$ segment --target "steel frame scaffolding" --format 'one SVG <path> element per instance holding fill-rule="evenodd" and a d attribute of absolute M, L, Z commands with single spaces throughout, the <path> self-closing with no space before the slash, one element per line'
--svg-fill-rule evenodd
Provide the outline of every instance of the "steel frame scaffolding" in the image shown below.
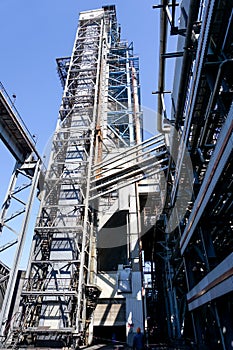
<path fill-rule="evenodd" d="M 19 331 L 27 344 L 32 341 L 45 346 L 53 343 L 77 346 L 81 333 L 85 332 L 99 293 L 98 287 L 94 283 L 94 277 L 90 278 L 90 268 L 91 260 L 90 241 L 95 230 L 94 225 L 94 213 L 90 205 L 89 199 L 91 167 L 94 159 L 95 128 L 98 110 L 98 90 L 100 75 L 101 53 L 103 44 L 104 18 L 101 11 L 93 20 L 81 18 L 66 79 L 60 112 L 60 119 L 54 134 L 49 163 L 45 178 L 40 209 L 35 230 L 29 267 L 27 271 L 21 295 L 20 313 L 13 329 L 19 340 Z"/>
<path fill-rule="evenodd" d="M 79 24 L 71 58 L 57 58 L 58 72 L 64 91 L 57 125 L 53 138 L 49 161 L 39 196 L 41 203 L 35 227 L 28 268 L 21 280 L 22 286 L 18 293 L 19 304 L 14 307 L 15 314 L 8 328 L 5 343 L 11 347 L 21 347 L 36 346 L 44 347 L 55 346 L 59 347 L 66 346 L 76 348 L 80 344 L 90 344 L 93 336 L 93 324 L 98 324 L 97 317 L 93 320 L 93 313 L 97 304 L 102 305 L 106 297 L 110 304 L 111 298 L 101 291 L 97 281 L 101 281 L 101 274 L 97 270 L 97 231 L 105 229 L 106 219 L 106 204 L 110 209 L 124 198 L 127 203 L 128 228 L 131 233 L 127 233 L 128 244 L 130 252 L 123 270 L 112 275 L 115 280 L 122 274 L 129 270 L 133 273 L 134 284 L 130 290 L 131 300 L 127 303 L 123 287 L 118 286 L 116 303 L 126 306 L 126 312 L 131 313 L 133 300 L 138 301 L 134 313 L 143 328 L 143 302 L 134 299 L 142 287 L 139 238 L 140 231 L 138 182 L 142 179 L 155 174 L 166 166 L 164 137 L 158 136 L 141 144 L 142 126 L 142 113 L 140 107 L 139 67 L 138 58 L 133 55 L 133 45 L 120 41 L 120 32 L 116 18 L 115 6 L 105 6 L 101 9 L 80 13 Z M 127 188 L 128 195 L 122 197 L 121 188 Z M 102 229 L 97 225 L 100 218 L 102 222 Z M 126 314 L 122 324 L 127 325 Z M 122 162 L 123 157 L 129 161 Z M 111 212 L 108 219 L 115 213 Z M 129 268 L 131 258 L 133 262 Z"/>
<path fill-rule="evenodd" d="M 16 246 L 15 262 L 11 270 L 1 263 L 0 275 L 2 308 L 0 318 L 3 346 L 10 348 L 60 348 L 65 347 L 78 348 L 80 344 L 89 345 L 95 336 L 112 327 L 124 329 L 123 341 L 129 344 L 136 324 L 145 330 L 149 345 L 163 341 L 181 347 L 188 342 L 200 349 L 229 349 L 232 345 L 233 326 L 231 317 L 233 308 L 232 291 L 232 212 L 233 78 L 232 69 L 233 63 L 233 2 L 222 0 L 183 0 L 179 8 L 180 22 L 176 26 L 178 6 L 175 1 L 161 0 L 161 4 L 153 6 L 161 12 L 160 56 L 158 90 L 158 129 L 162 133 L 142 142 L 142 114 L 140 103 L 139 63 L 133 52 L 133 45 L 121 40 L 114 5 L 80 13 L 79 24 L 71 57 L 57 58 L 57 69 L 64 90 L 57 125 L 54 134 L 46 172 L 40 171 L 41 161 L 30 136 L 14 115 L 18 113 L 0 93 L 1 137 L 17 161 L 1 214 L 2 233 L 8 232 L 7 241 L 2 244 L 0 251 Z M 37 188 L 41 202 L 35 226 L 27 271 L 19 274 L 18 267 L 34 198 Z M 176 58 L 170 117 L 165 104 L 166 84 L 166 61 L 172 57 Z M 171 36 L 178 35 L 177 52 L 171 53 L 166 52 L 169 25 Z M 21 231 L 17 232 L 9 223 L 19 217 L 23 217 Z M 10 232 L 17 233 L 17 239 L 10 240 Z M 19 211 L 15 211 L 14 201 L 20 205 Z M 20 177 L 27 179 L 26 184 Z"/>
<path fill-rule="evenodd" d="M 172 134 L 173 126 L 163 127 L 163 132 L 170 132 L 170 149 L 171 155 L 167 172 L 165 203 L 163 220 L 156 224 L 157 239 L 155 243 L 158 253 L 156 258 L 157 268 L 157 277 L 162 276 L 163 283 L 158 283 L 158 302 L 156 307 L 167 315 L 167 332 L 160 331 L 160 336 L 182 341 L 189 339 L 200 348 L 229 349 L 232 340 L 233 328 L 231 316 L 233 303 L 232 298 L 232 149 L 233 136 L 232 131 L 233 116 L 232 103 L 233 99 L 232 90 L 233 81 L 232 70 L 232 23 L 233 3 L 220 0 L 193 1 L 182 1 L 180 8 L 180 22 L 177 52 L 184 50 L 182 57 L 177 58 L 174 76 L 170 124 L 175 126 L 178 131 Z M 176 228 L 171 230 L 168 223 L 173 214 L 179 216 L 173 205 L 179 200 L 179 188 L 182 181 L 182 169 L 185 164 L 184 156 L 187 151 L 192 162 L 193 174 L 193 191 L 189 192 L 190 200 L 183 199 L 186 204 L 186 211 Z M 166 92 L 164 60 L 171 57 L 166 56 L 167 29 L 170 22 L 167 13 L 170 6 L 174 12 L 177 5 L 162 0 L 160 8 L 162 21 L 161 25 L 163 37 L 161 44 L 159 92 L 158 113 L 168 115 L 165 106 L 161 101 L 161 97 Z M 179 147 L 174 151 L 177 133 L 179 131 Z M 172 25 L 170 34 L 176 34 Z M 164 323 L 162 318 L 155 321 Z M 166 289 L 166 295 L 161 296 Z"/>
<path fill-rule="evenodd" d="M 1 291 L 1 308 L 0 319 L 1 339 L 4 339 L 12 316 L 12 301 L 14 298 L 14 286 L 16 285 L 18 277 L 20 260 L 22 255 L 34 199 L 39 186 L 39 178 L 41 166 L 41 160 L 36 150 L 33 138 L 26 127 L 2 83 L 0 83 L 0 137 L 6 147 L 15 159 L 16 163 L 11 176 L 7 192 L 1 208 L 0 217 L 1 244 L 0 249 L 2 259 L 9 261 L 9 256 L 13 257 L 9 268 L 1 261 L 1 277 L 0 281 Z M 41 178 L 43 177 L 41 172 Z"/>

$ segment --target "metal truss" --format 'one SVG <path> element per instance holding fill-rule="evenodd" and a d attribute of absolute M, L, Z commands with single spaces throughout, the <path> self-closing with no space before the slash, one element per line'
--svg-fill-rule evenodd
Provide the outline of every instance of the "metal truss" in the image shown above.
<path fill-rule="evenodd" d="M 90 183 L 89 179 L 94 156 L 95 127 L 98 105 L 98 90 L 104 23 L 102 13 L 93 20 L 81 20 L 75 41 L 74 47 L 65 83 L 65 87 L 60 110 L 60 118 L 53 139 L 49 163 L 41 195 L 41 205 L 35 229 L 29 267 L 26 274 L 21 295 L 20 312 L 14 324 L 13 329 L 18 338 L 21 333 L 21 343 L 27 344 L 32 340 L 38 344 L 47 345 L 53 342 L 57 344 L 75 345 L 87 329 L 99 290 L 90 277 L 91 252 L 90 243 L 94 234 L 94 213 L 90 206 L 89 199 Z"/>
<path fill-rule="evenodd" d="M 130 291 L 136 293 L 142 285 L 139 242 L 141 231 L 138 184 L 140 180 L 151 178 L 156 174 L 167 169 L 168 159 L 164 135 L 158 135 L 142 143 L 142 113 L 140 107 L 140 95 L 138 58 L 133 55 L 133 45 L 121 41 L 114 6 L 106 6 L 99 10 L 82 12 L 71 58 L 57 59 L 58 71 L 64 91 L 57 126 L 53 137 L 48 166 L 40 190 L 39 196 L 41 203 L 36 221 L 28 268 L 21 280 L 21 287 L 18 292 L 12 318 L 7 327 L 5 344 L 10 347 L 26 347 L 30 346 L 49 347 L 60 347 L 64 346 L 76 348 L 80 343 L 89 344 L 92 340 L 93 316 L 101 291 L 97 284 L 97 230 L 101 230 L 97 223 L 107 205 L 114 209 L 122 196 L 121 188 L 127 188 L 128 195 L 123 200 L 130 198 L 131 203 L 128 207 L 128 229 L 131 236 L 127 233 L 127 259 L 132 261 L 131 272 L 135 274 L 137 281 Z M 138 318 L 143 326 L 142 304 L 137 305 Z M 102 233 L 105 228 L 102 216 Z"/>
<path fill-rule="evenodd" d="M 0 246 L 1 260 L 1 277 L 0 281 L 1 295 L 1 309 L 0 318 L 1 338 L 3 339 L 9 328 L 10 320 L 12 316 L 12 302 L 15 291 L 14 287 L 17 281 L 20 261 L 22 255 L 34 199 L 37 191 L 41 165 L 41 160 L 36 150 L 32 137 L 25 126 L 11 100 L 1 83 L 0 100 L 0 108 L 1 120 L 0 124 L 1 134 L 1 138 L 16 160 L 16 163 L 11 176 L 8 189 L 0 213 L 0 223 L 1 241 Z M 2 261 L 9 261 L 9 256 L 11 256 L 12 264 L 8 267 Z"/>
<path fill-rule="evenodd" d="M 232 3 L 208 0 L 199 2 L 191 1 L 181 9 L 181 29 L 184 28 L 185 37 L 178 39 L 178 53 L 181 46 L 185 48 L 182 59 L 178 58 L 175 76 L 171 122 L 178 130 L 172 134 L 172 126 L 162 132 L 170 132 L 170 144 L 171 156 L 168 169 L 163 220 L 156 223 L 156 231 L 160 239 L 155 242 L 158 251 L 157 264 L 157 275 L 164 274 L 163 284 L 158 284 L 159 294 L 166 290 L 166 297 L 158 300 L 162 309 L 167 315 L 167 334 L 172 339 L 177 339 L 184 342 L 188 338 L 192 339 L 197 345 L 212 348 L 219 344 L 219 349 L 227 349 L 230 345 L 233 329 L 232 324 L 228 328 L 228 335 L 222 331 L 229 319 L 232 302 L 232 285 L 229 284 L 232 277 L 232 224 L 232 118 L 232 36 L 229 31 L 232 26 Z M 183 217 L 179 219 L 179 214 L 175 207 L 179 199 L 179 191 L 182 184 L 186 153 L 192 161 L 193 192 L 182 198 L 186 206 Z M 161 69 L 159 81 L 162 95 L 166 90 L 164 83 L 165 72 Z M 177 216 L 177 227 L 171 231 L 168 226 L 172 216 Z M 160 96 L 158 105 L 160 114 L 166 112 Z M 160 11 L 168 10 L 168 4 L 164 1 Z M 163 30 L 168 18 L 163 16 Z M 178 131 L 179 133 L 179 147 L 176 146 Z"/>
<path fill-rule="evenodd" d="M 100 291 L 96 283 L 96 249 L 95 245 L 96 235 L 96 210 L 93 204 L 94 198 L 91 194 L 92 176 L 102 176 L 100 167 L 94 168 L 95 164 L 100 163 L 113 152 L 118 154 L 119 150 L 135 143 L 135 135 L 137 134 L 137 144 L 140 140 L 141 114 L 139 108 L 138 59 L 133 57 L 132 46 L 119 41 L 119 34 L 114 6 L 107 6 L 102 9 L 81 13 L 78 29 L 71 58 L 57 59 L 58 71 L 64 90 L 57 127 L 54 134 L 49 162 L 40 194 L 41 204 L 36 223 L 28 268 L 26 272 L 20 297 L 19 311 L 11 324 L 7 344 L 48 346 L 52 344 L 58 346 L 76 346 L 81 339 L 86 345 L 91 339 L 89 328 Z"/>
<path fill-rule="evenodd" d="M 138 63 L 138 58 L 133 55 L 133 47 L 132 42 L 129 46 L 127 42 L 120 42 L 110 49 L 108 56 L 109 74 L 108 105 L 108 112 L 107 119 L 108 127 L 119 139 L 119 146 L 133 145 L 135 141 L 140 142 L 141 138 L 142 114 L 139 109 L 140 104 L 140 100 L 136 100 L 140 97 L 139 89 L 138 72 L 139 68 Z M 131 97 L 131 92 L 133 95 L 133 100 Z"/>

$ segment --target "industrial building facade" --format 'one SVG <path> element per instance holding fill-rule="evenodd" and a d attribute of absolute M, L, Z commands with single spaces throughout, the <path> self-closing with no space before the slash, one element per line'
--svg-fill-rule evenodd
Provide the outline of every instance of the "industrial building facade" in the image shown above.
<path fill-rule="evenodd" d="M 233 1 L 191 1 L 183 0 L 180 5 L 179 25 L 175 22 L 177 7 L 175 3 L 170 4 L 166 1 L 162 1 L 162 6 L 155 6 L 155 11 L 161 11 L 160 61 L 158 99 L 158 112 L 165 124 L 160 120 L 158 124 L 161 132 L 170 134 L 170 159 L 167 174 L 165 203 L 162 220 L 156 224 L 157 237 L 155 250 L 160 256 L 156 258 L 158 285 L 158 295 L 161 301 L 157 310 L 159 326 L 167 324 L 165 337 L 177 339 L 191 339 L 199 349 L 231 349 L 233 345 L 232 293 L 233 289 L 232 269 L 233 265 L 232 244 L 232 188 L 233 180 L 232 155 L 233 137 L 232 133 L 233 121 L 233 74 L 233 58 L 232 53 L 233 32 L 232 27 Z M 166 66 L 172 58 L 176 58 L 173 87 L 171 97 L 171 113 L 167 111 L 163 100 L 166 92 Z M 166 46 L 168 38 L 178 36 L 176 52 L 167 52 Z M 190 158 L 192 169 L 188 164 Z M 166 314 L 166 322 L 162 315 Z M 165 297 L 161 296 L 165 291 Z"/>
<path fill-rule="evenodd" d="M 139 62 L 133 51 L 133 44 L 121 40 L 115 6 L 111 5 L 80 13 L 78 28 L 71 57 L 57 59 L 58 73 L 64 90 L 56 129 L 53 136 L 47 169 L 43 167 L 34 145 L 15 118 L 15 111 L 1 92 L 1 138 L 16 159 L 16 164 L 1 214 L 1 231 L 9 230 L 9 209 L 12 201 L 22 189 L 31 188 L 21 231 L 16 242 L 1 243 L 0 252 L 16 244 L 15 262 L 11 271 L 1 262 L 1 339 L 3 348 L 74 348 L 113 340 L 130 347 L 137 327 L 143 330 L 147 347 L 156 349 L 161 345 L 184 349 L 231 349 L 233 345 L 233 282 L 232 221 L 233 71 L 233 2 L 222 0 L 183 0 L 179 6 L 173 1 L 162 0 L 152 11 L 160 11 L 160 37 L 157 126 L 159 134 L 146 140 L 142 139 L 143 119 L 140 99 Z M 18 271 L 18 259 L 21 255 L 32 202 L 37 191 L 41 203 L 34 231 L 28 267 L 26 271 Z M 175 57 L 174 80 L 169 106 L 166 106 L 166 69 Z M 19 189 L 15 185 L 19 174 L 29 178 L 30 184 Z M 177 52 L 167 52 L 168 38 L 177 38 Z M 19 215 L 11 214 L 10 219 Z"/>

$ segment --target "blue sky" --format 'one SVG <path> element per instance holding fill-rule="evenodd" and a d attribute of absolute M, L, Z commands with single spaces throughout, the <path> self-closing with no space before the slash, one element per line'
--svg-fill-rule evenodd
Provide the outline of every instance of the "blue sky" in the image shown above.
<path fill-rule="evenodd" d="M 116 4 L 118 22 L 121 26 L 121 38 L 134 42 L 134 53 L 140 57 L 140 78 L 143 110 L 147 109 L 144 125 L 152 134 L 156 128 L 155 115 L 150 110 L 156 110 L 156 96 L 152 95 L 152 91 L 157 89 L 159 34 L 159 10 L 153 10 L 152 5 L 156 2 L 152 0 L 114 0 L 110 1 L 90 0 L 42 0 L 38 1 L 24 0 L 0 0 L 1 25 L 0 78 L 10 96 L 16 95 L 15 105 L 31 133 L 35 135 L 38 151 L 42 154 L 48 141 L 53 133 L 56 124 L 62 93 L 61 85 L 56 70 L 56 58 L 71 55 L 78 22 L 79 12 L 91 9 L 100 8 L 104 5 Z M 4 166 L 4 172 L 0 172 L 0 203 L 8 183 L 5 177 L 9 178 L 14 162 L 10 154 L 0 142 L 0 161 Z"/>
<path fill-rule="evenodd" d="M 122 29 L 122 38 L 134 43 L 134 51 L 140 58 L 142 97 L 142 105 L 150 108 L 155 109 L 156 97 L 150 93 L 157 88 L 157 73 L 158 47 L 159 11 L 151 9 L 155 1 L 149 0 L 116 0 L 112 1 L 84 0 L 42 0 L 38 1 L 24 0 L 1 0 L 0 4 L 1 22 L 1 51 L 0 78 L 10 95 L 16 94 L 16 106 L 31 133 L 36 134 L 38 149 L 42 152 L 47 139 L 53 131 L 56 123 L 62 92 L 61 86 L 56 71 L 56 58 L 71 55 L 75 35 L 78 23 L 78 16 L 80 11 L 101 7 L 107 4 L 115 4 L 117 9 L 117 17 Z"/>
<path fill-rule="evenodd" d="M 153 134 L 156 129 L 155 115 L 151 110 L 156 110 L 156 97 L 151 92 L 157 89 L 159 37 L 159 10 L 153 10 L 152 6 L 157 1 L 147 0 L 117 0 L 111 1 L 89 0 L 42 0 L 38 1 L 26 0 L 0 0 L 1 26 L 0 79 L 10 96 L 16 95 L 15 105 L 28 128 L 35 136 L 39 153 L 43 154 L 45 147 L 53 132 L 56 124 L 62 93 L 61 85 L 56 70 L 56 57 L 70 57 L 78 24 L 79 11 L 100 8 L 104 5 L 116 4 L 118 22 L 121 26 L 121 38 L 134 42 L 134 53 L 140 57 L 140 78 L 143 108 L 146 112 L 144 126 Z M 0 161 L 3 165 L 0 175 L 0 203 L 2 203 L 14 164 L 13 158 L 0 141 Z"/>

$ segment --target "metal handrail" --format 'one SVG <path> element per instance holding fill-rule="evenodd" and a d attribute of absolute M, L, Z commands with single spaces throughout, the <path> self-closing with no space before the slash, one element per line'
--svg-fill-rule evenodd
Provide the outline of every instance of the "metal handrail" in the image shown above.
<path fill-rule="evenodd" d="M 26 132 L 30 137 L 34 144 L 36 143 L 36 140 L 34 139 L 32 134 L 31 134 L 23 120 L 15 106 L 14 103 L 7 92 L 1 81 L 0 83 L 0 91 L 1 91 L 3 95 L 6 99 L 10 106 L 13 110 L 16 116 L 19 120 Z"/>

